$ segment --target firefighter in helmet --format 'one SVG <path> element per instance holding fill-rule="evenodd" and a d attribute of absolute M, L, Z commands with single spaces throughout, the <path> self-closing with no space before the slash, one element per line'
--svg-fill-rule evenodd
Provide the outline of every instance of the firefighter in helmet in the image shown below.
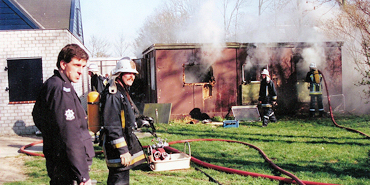
<path fill-rule="evenodd" d="M 263 115 L 262 119 L 263 123 L 262 127 L 268 126 L 267 125 L 269 121 L 274 122 L 278 121 L 277 120 L 273 110 L 272 109 L 272 105 L 276 105 L 277 97 L 277 92 L 274 84 L 270 77 L 269 73 L 267 69 L 263 69 L 261 73 L 261 79 L 259 95 L 259 102 L 263 110 Z"/>
<path fill-rule="evenodd" d="M 316 64 L 317 63 L 311 63 L 309 67 L 310 71 L 307 73 L 305 81 L 309 83 L 309 94 L 311 99 L 310 104 L 309 114 L 310 118 L 315 116 L 316 108 L 316 101 L 318 106 L 319 116 L 321 117 L 325 116 L 324 111 L 322 97 L 322 73 L 317 69 Z"/>
<path fill-rule="evenodd" d="M 129 89 L 135 79 L 135 75 L 138 74 L 135 63 L 127 57 L 126 57 L 117 62 L 115 69 L 112 70 L 112 76 L 108 84 L 110 86 L 103 91 L 101 99 L 105 102 L 102 107 L 103 132 L 102 130 L 103 149 L 106 159 L 106 163 L 109 170 L 109 176 L 108 174 L 107 184 L 129 184 L 129 170 L 134 167 L 146 161 L 142 146 L 134 132 L 136 118 L 135 115 L 135 106 L 129 94 Z"/>

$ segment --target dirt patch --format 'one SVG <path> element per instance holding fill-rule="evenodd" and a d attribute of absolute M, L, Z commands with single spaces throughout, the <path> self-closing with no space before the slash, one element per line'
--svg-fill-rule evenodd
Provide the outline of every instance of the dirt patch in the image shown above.
<path fill-rule="evenodd" d="M 24 171 L 25 169 L 24 165 L 26 159 L 32 158 L 32 156 L 28 156 L 20 153 L 20 148 L 31 143 L 42 140 L 42 137 L 32 136 L 24 136 L 12 135 L 10 136 L 0 136 L 0 185 L 6 182 L 19 181 L 24 181 L 28 178 Z M 42 151 L 42 144 L 40 145 L 33 146 L 27 149 L 29 150 L 27 151 L 38 152 Z"/>
<path fill-rule="evenodd" d="M 0 184 L 2 184 L 6 182 L 20 181 L 24 181 L 27 179 L 27 175 L 25 173 L 24 168 L 25 170 L 24 163 L 26 162 L 24 162 L 26 158 L 31 157 L 29 156 L 12 156 L 10 157 L 6 157 L 0 158 Z"/>

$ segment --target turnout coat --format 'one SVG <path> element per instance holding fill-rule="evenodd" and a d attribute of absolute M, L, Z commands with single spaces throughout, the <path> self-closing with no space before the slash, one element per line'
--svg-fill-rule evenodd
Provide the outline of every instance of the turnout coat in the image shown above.
<path fill-rule="evenodd" d="M 262 107 L 272 107 L 272 102 L 273 102 L 277 100 L 277 93 L 274 82 L 271 80 L 267 81 L 266 78 L 262 80 L 260 86 L 259 98 L 258 100 L 262 102 Z"/>
<path fill-rule="evenodd" d="M 121 86 L 117 82 L 117 92 L 114 94 L 107 92 L 109 88 L 106 88 L 102 94 L 102 98 L 104 102 L 104 105 L 102 105 L 103 117 L 103 150 L 105 155 L 108 168 L 121 168 L 121 170 L 127 170 L 132 168 L 146 161 L 145 155 L 143 151 L 142 146 L 137 137 L 133 132 L 136 119 L 134 111 L 134 105 L 129 96 L 128 90 Z M 125 167 L 121 163 L 120 155 L 125 153 L 128 152 L 131 154 L 131 161 L 129 166 Z M 109 84 L 106 86 L 109 87 Z"/>
<path fill-rule="evenodd" d="M 57 163 L 67 162 L 69 168 L 65 171 L 72 171 L 75 180 L 79 183 L 90 179 L 89 174 L 89 167 L 92 163 L 92 159 L 95 154 L 93 147 L 91 135 L 89 133 L 86 113 L 81 104 L 80 100 L 75 91 L 71 83 L 65 75 L 57 70 L 55 70 L 53 76 L 46 80 L 42 87 L 33 109 L 32 113 L 34 122 L 38 129 L 42 132 L 43 142 L 43 152 L 46 159 L 48 173 Z"/>

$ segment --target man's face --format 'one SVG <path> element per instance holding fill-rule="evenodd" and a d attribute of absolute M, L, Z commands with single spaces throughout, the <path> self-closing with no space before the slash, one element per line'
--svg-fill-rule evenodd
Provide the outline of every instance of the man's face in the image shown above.
<path fill-rule="evenodd" d="M 263 80 L 264 79 L 266 78 L 266 74 L 263 74 L 261 75 Z"/>
<path fill-rule="evenodd" d="M 132 86 L 133 83 L 135 79 L 135 73 L 124 73 L 120 76 L 122 76 L 122 79 L 124 83 L 128 86 Z"/>
<path fill-rule="evenodd" d="M 82 74 L 83 70 L 83 69 L 86 65 L 87 61 L 83 59 L 79 60 L 76 58 L 72 58 L 72 60 L 68 63 L 67 63 L 62 60 L 60 64 L 61 68 L 61 72 L 66 75 L 71 82 L 76 83 L 78 82 Z"/>

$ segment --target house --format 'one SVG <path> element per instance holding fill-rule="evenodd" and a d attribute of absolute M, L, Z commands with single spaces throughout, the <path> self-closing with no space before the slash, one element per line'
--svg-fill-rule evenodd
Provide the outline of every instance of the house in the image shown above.
<path fill-rule="evenodd" d="M 303 53 L 307 49 L 317 47 L 322 51 L 322 63 L 318 64 L 319 69 L 324 73 L 329 85 L 328 88 L 331 94 L 342 94 L 342 77 L 341 42 L 334 42 L 314 43 L 289 42 L 285 43 L 228 43 L 221 45 L 182 43 L 174 44 L 154 44 L 144 51 L 141 64 L 142 82 L 141 88 L 145 97 L 144 102 L 153 103 L 172 103 L 171 119 L 183 118 L 192 114 L 196 111 L 211 117 L 218 116 L 223 117 L 230 115 L 232 106 L 247 105 L 258 105 L 258 95 L 259 89 L 260 73 L 263 68 L 267 68 L 276 85 L 278 93 L 278 104 L 276 112 L 280 114 L 296 114 L 308 109 L 308 103 L 309 99 L 307 87 L 304 81 L 310 61 Z"/>
<path fill-rule="evenodd" d="M 80 0 L 62 0 L 58 1 L 52 0 L 0 0 L 0 87 L 3 91 L 0 101 L 0 135 L 13 134 L 33 134 L 37 129 L 34 125 L 31 114 L 37 94 L 43 82 L 51 76 L 56 68 L 57 57 L 60 50 L 66 45 L 74 42 L 87 50 L 83 44 L 83 33 L 81 15 Z M 88 91 L 87 79 L 88 79 L 86 72 L 81 81 L 73 85 L 80 97 L 84 96 L 84 92 Z"/>

